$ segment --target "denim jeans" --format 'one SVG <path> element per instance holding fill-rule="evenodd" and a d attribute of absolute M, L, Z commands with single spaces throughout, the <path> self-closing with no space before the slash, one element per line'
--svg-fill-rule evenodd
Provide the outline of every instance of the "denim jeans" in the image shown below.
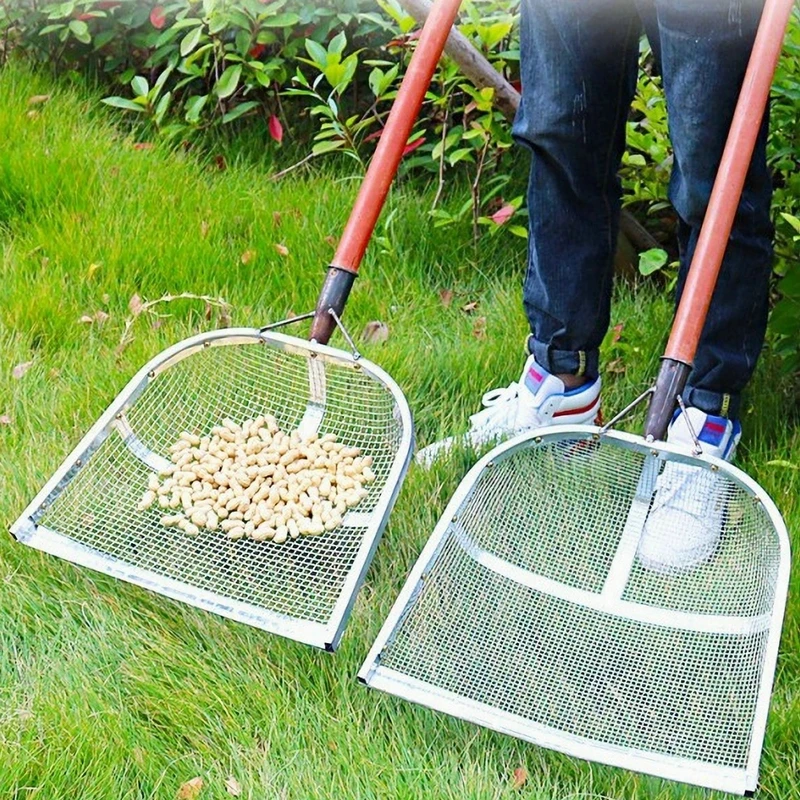
<path fill-rule="evenodd" d="M 678 215 L 678 241 L 681 261 L 678 297 L 695 247 L 747 63 L 762 5 L 761 0 L 522 0 L 522 100 L 513 130 L 515 139 L 533 151 L 528 189 L 529 257 L 523 292 L 524 306 L 531 326 L 530 352 L 550 372 L 597 375 L 598 349 L 609 325 L 613 259 L 618 231 L 621 193 L 618 170 L 625 143 L 626 121 L 636 85 L 638 46 L 642 29 L 648 36 L 665 89 L 674 157 L 668 195 Z M 767 120 L 765 115 L 684 399 L 708 413 L 737 416 L 742 390 L 751 376 L 765 337 L 772 256 L 771 183 L 766 161 Z"/>

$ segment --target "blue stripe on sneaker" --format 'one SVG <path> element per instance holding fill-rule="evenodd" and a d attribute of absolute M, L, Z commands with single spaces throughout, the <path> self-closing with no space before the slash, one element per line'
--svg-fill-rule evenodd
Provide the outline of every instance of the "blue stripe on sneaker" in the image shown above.
<path fill-rule="evenodd" d="M 727 430 L 727 422 L 724 418 L 708 415 L 703 427 L 698 435 L 698 439 L 702 442 L 717 447 L 721 445 Z"/>

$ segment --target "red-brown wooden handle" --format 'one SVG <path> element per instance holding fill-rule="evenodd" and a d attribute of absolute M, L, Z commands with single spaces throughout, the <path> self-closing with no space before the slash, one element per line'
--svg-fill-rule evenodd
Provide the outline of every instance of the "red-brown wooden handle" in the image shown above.
<path fill-rule="evenodd" d="M 734 115 L 694 254 L 664 356 L 690 365 L 693 361 L 727 245 L 766 105 L 794 0 L 766 0 Z"/>
<path fill-rule="evenodd" d="M 310 338 L 326 344 L 336 325 L 328 312 L 331 307 L 340 315 L 391 186 L 413 125 L 416 119 L 459 8 L 461 0 L 436 0 L 421 33 L 414 53 L 395 100 L 344 230 L 318 300 Z"/>

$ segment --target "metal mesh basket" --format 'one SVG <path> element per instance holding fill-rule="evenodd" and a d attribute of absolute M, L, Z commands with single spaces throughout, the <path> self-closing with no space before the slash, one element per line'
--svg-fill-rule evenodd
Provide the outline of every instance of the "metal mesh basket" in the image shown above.
<path fill-rule="evenodd" d="M 713 788 L 743 792 L 755 788 L 788 581 L 789 558 L 786 531 L 773 503 L 747 475 L 717 459 L 687 457 L 668 445 L 613 432 L 600 436 L 597 429 L 563 428 L 544 431 L 507 443 L 486 456 L 465 478 L 413 570 L 359 675 L 369 685 L 466 719 L 571 754 Z M 636 551 L 659 476 L 667 463 L 692 465 L 699 501 L 716 503 L 722 527 L 718 548 L 706 562 L 681 574 L 665 575 L 643 568 Z"/>
<path fill-rule="evenodd" d="M 11 529 L 19 541 L 200 607 L 319 647 L 335 648 L 409 462 L 413 439 L 410 413 L 402 392 L 386 373 L 365 360 L 337 350 L 276 333 L 239 329 L 202 334 L 180 343 L 147 364 L 118 397 Z M 168 450 L 183 430 L 203 434 L 226 418 L 240 421 L 271 413 L 285 432 L 298 428 L 336 435 L 340 441 L 372 456 L 375 476 L 367 497 L 346 514 L 342 526 L 321 536 L 300 538 L 283 544 L 247 540 L 231 541 L 218 531 L 203 531 L 195 539 L 161 524 L 158 510 L 140 512 L 135 509 L 151 474 L 167 463 Z"/>

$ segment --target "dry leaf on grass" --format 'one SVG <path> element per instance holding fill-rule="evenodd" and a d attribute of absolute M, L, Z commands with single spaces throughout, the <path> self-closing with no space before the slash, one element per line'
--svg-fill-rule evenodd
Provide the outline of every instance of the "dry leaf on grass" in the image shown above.
<path fill-rule="evenodd" d="M 282 256 L 288 256 L 290 250 L 286 246 L 280 243 L 276 243 L 275 246 L 276 251 Z"/>
<path fill-rule="evenodd" d="M 475 322 L 472 333 L 475 338 L 480 339 L 485 339 L 487 335 L 486 331 L 487 325 L 487 318 L 483 316 L 476 319 Z"/>
<path fill-rule="evenodd" d="M 454 295 L 453 291 L 449 289 L 444 289 L 439 292 L 439 296 L 443 306 L 447 308 L 451 305 Z"/>
<path fill-rule="evenodd" d="M 479 305 L 477 301 L 472 301 L 467 303 L 461 307 L 462 312 L 470 314 L 476 311 Z"/>
<path fill-rule="evenodd" d="M 613 326 L 612 331 L 613 331 L 612 338 L 612 344 L 620 341 L 624 327 L 624 323 L 618 323 L 617 325 Z"/>
<path fill-rule="evenodd" d="M 225 780 L 225 785 L 227 792 L 231 795 L 235 797 L 239 797 L 242 793 L 242 789 L 241 784 L 237 781 L 235 777 L 230 776 Z"/>
<path fill-rule="evenodd" d="M 210 227 L 208 220 L 202 220 L 200 226 L 201 239 L 206 239 L 208 235 Z"/>
<path fill-rule="evenodd" d="M 198 776 L 182 784 L 177 793 L 177 800 L 196 800 L 198 797 L 204 786 L 204 782 L 202 778 Z"/>
<path fill-rule="evenodd" d="M 374 320 L 367 323 L 362 333 L 362 341 L 372 344 L 375 343 L 383 343 L 387 341 L 389 337 L 389 329 L 387 324 L 378 320 Z"/>
<path fill-rule="evenodd" d="M 88 315 L 83 315 L 79 318 L 78 322 L 81 324 L 92 324 L 94 321 L 93 317 L 92 317 Z"/>
<path fill-rule="evenodd" d="M 528 775 L 527 770 L 523 767 L 518 767 L 513 771 L 512 786 L 515 789 L 521 789 L 527 781 Z"/>
<path fill-rule="evenodd" d="M 38 105 L 42 104 L 46 102 L 51 98 L 51 94 L 40 94 L 31 96 L 28 100 L 28 105 Z"/>
<path fill-rule="evenodd" d="M 624 374 L 626 371 L 626 367 L 621 357 L 607 363 L 606 368 L 606 372 L 613 374 Z"/>
<path fill-rule="evenodd" d="M 130 298 L 128 306 L 129 310 L 134 317 L 140 315 L 144 309 L 144 305 L 139 295 L 135 294 Z"/>
<path fill-rule="evenodd" d="M 12 370 L 12 377 L 17 380 L 21 379 L 30 368 L 33 364 L 33 361 L 17 364 Z"/>
<path fill-rule="evenodd" d="M 246 249 L 241 255 L 240 260 L 243 265 L 247 265 L 251 263 L 255 257 L 256 253 L 253 249 Z"/>
<path fill-rule="evenodd" d="M 10 425 L 12 424 L 12 420 L 11 416 L 7 414 L 2 414 L 4 415 L 0 415 L 0 425 Z"/>

